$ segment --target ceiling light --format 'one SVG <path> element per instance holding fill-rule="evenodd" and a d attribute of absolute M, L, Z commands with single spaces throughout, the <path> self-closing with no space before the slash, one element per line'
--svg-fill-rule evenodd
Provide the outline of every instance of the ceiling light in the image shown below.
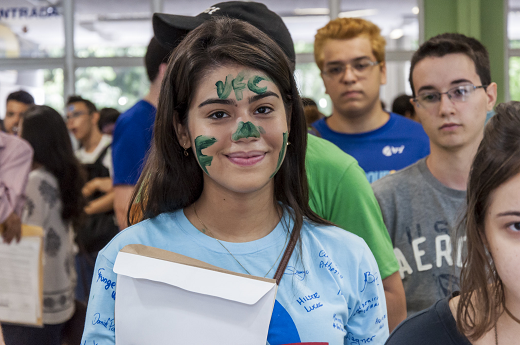
<path fill-rule="evenodd" d="M 416 15 L 419 14 L 419 7 L 416 6 L 412 8 L 412 13 Z"/>
<path fill-rule="evenodd" d="M 398 28 L 393 30 L 392 30 L 389 35 L 390 38 L 395 40 L 401 38 L 404 34 L 404 33 L 403 29 Z"/>
<path fill-rule="evenodd" d="M 363 10 L 359 10 L 349 11 L 339 13 L 339 17 L 341 18 L 352 17 L 365 17 L 374 15 L 378 13 L 378 10 L 376 9 L 367 9 Z"/>
<path fill-rule="evenodd" d="M 294 10 L 294 13 L 297 15 L 328 15 L 330 11 L 329 10 L 328 8 L 298 8 Z"/>
<path fill-rule="evenodd" d="M 326 108 L 328 103 L 326 99 L 325 98 L 321 98 L 319 101 L 319 106 L 322 108 Z"/>

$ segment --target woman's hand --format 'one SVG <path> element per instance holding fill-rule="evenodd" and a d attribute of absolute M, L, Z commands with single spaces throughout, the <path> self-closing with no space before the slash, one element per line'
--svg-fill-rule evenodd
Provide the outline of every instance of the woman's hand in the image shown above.
<path fill-rule="evenodd" d="M 21 238 L 21 219 L 17 214 L 13 212 L 8 217 L 3 224 L 4 226 L 4 230 L 1 235 L 4 241 L 9 244 L 14 238 L 18 244 Z"/>

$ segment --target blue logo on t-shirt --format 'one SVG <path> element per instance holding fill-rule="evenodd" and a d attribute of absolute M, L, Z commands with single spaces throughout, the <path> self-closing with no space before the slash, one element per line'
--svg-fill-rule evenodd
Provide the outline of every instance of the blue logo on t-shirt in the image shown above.
<path fill-rule="evenodd" d="M 268 334 L 268 345 L 278 345 L 294 343 L 301 343 L 300 338 L 296 326 L 293 321 L 291 317 L 284 307 L 276 300 L 275 301 L 272 316 L 270 323 Z"/>

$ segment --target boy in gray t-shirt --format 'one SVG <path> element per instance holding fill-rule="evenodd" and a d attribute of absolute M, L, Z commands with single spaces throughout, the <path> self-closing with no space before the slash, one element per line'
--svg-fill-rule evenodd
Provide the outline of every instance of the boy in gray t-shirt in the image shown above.
<path fill-rule="evenodd" d="M 462 263 L 460 256 L 455 257 L 456 253 L 452 253 L 452 232 L 460 218 L 465 202 L 466 191 L 446 187 L 436 179 L 428 169 L 425 158 L 415 164 L 372 184 L 394 247 L 394 252 L 400 265 L 400 275 L 405 288 L 408 314 L 417 312 L 430 306 L 433 302 L 446 296 L 450 288 L 458 289 L 458 277 Z M 457 239 L 459 245 L 463 244 L 464 238 Z"/>
<path fill-rule="evenodd" d="M 383 213 L 383 217 L 393 243 L 395 253 L 400 265 L 400 272 L 406 295 L 408 316 L 430 306 L 437 300 L 446 296 L 451 288 L 457 290 L 459 269 L 464 258 L 457 257 L 452 248 L 461 248 L 466 238 L 460 237 L 453 243 L 453 233 L 464 207 L 466 186 L 472 161 L 482 137 L 487 111 L 492 110 L 496 100 L 497 85 L 491 81 L 488 53 L 481 43 L 474 39 L 458 34 L 443 34 L 430 39 L 417 50 L 411 61 L 410 82 L 414 97 L 413 102 L 417 114 L 430 140 L 430 155 L 407 168 L 374 182 L 372 186 Z"/>

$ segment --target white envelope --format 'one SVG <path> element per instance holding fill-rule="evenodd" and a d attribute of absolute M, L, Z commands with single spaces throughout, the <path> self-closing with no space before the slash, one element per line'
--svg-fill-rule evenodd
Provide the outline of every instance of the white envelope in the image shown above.
<path fill-rule="evenodd" d="M 137 244 L 133 244 L 124 247 L 118 254 L 113 271 L 118 274 L 116 289 L 115 314 L 115 323 L 116 345 L 128 345 L 132 344 L 147 345 L 195 344 L 230 345 L 235 344 L 266 345 L 268 329 L 274 305 L 277 289 L 276 280 L 234 273 L 182 255 L 155 248 Z"/>

